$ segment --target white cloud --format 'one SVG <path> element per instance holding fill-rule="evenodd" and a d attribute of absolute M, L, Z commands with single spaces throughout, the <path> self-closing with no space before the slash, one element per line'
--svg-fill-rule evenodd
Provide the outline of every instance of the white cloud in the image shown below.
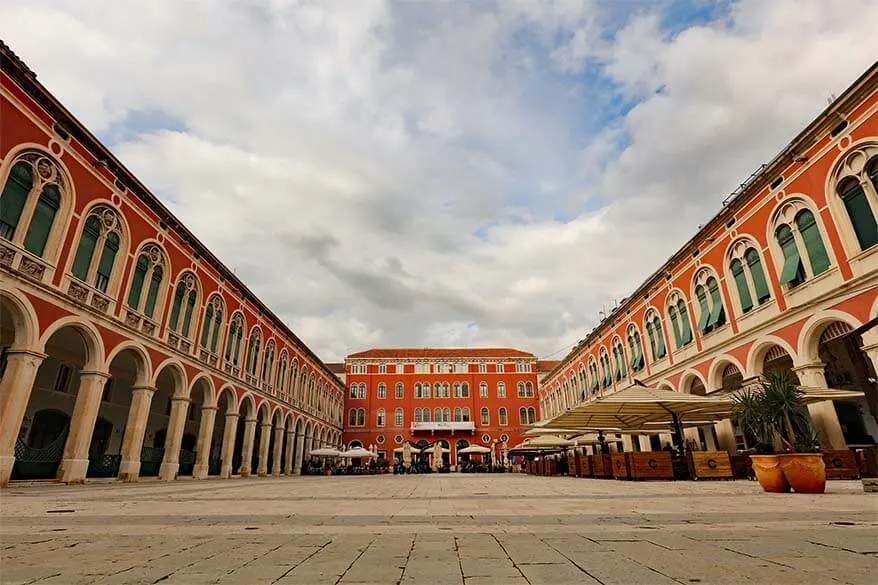
<path fill-rule="evenodd" d="M 817 0 L 740 1 L 708 23 L 669 29 L 663 5 L 619 15 L 619 3 L 567 2 L 428 3 L 271 1 L 197 2 L 154 1 L 135 13 L 124 2 L 1 2 L 0 34 L 53 92 L 91 128 L 114 141 L 113 150 L 322 357 L 329 360 L 368 346 L 467 344 L 518 346 L 544 356 L 583 337 L 602 307 L 627 294 L 717 209 L 724 196 L 759 164 L 769 159 L 878 55 L 878 6 L 867 0 L 848 0 L 844 10 Z M 142 120 L 157 112 L 178 127 L 157 128 Z M 621 117 L 608 117 L 622 99 L 637 100 Z"/>

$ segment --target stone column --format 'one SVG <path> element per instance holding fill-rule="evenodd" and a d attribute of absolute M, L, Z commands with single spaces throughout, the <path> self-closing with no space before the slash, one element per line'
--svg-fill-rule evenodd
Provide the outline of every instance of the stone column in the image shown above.
<path fill-rule="evenodd" d="M 257 475 L 260 477 L 266 477 L 268 468 L 269 449 L 271 437 L 272 425 L 270 422 L 264 422 L 261 426 L 260 444 L 259 447 L 260 453 L 257 471 Z"/>
<path fill-rule="evenodd" d="M 874 327 L 862 334 L 862 339 L 864 343 L 861 349 L 864 353 L 866 357 L 872 364 L 874 371 L 878 373 L 878 327 Z M 866 393 L 866 397 L 863 399 L 867 406 L 867 413 L 878 419 L 878 396 L 873 393 Z"/>
<path fill-rule="evenodd" d="M 121 461 L 119 473 L 119 479 L 126 482 L 134 482 L 138 480 L 141 463 L 141 452 L 150 412 L 151 401 L 157 388 L 148 386 L 132 387 L 132 398 L 126 423 L 121 452 Z"/>
<path fill-rule="evenodd" d="M 644 452 L 648 452 L 652 450 L 651 444 L 650 443 L 650 439 L 648 435 L 641 435 L 637 438 L 639 439 L 640 450 Z"/>
<path fill-rule="evenodd" d="M 727 451 L 729 455 L 733 455 L 737 452 L 734 429 L 731 419 L 724 419 L 714 425 L 720 449 Z"/>
<path fill-rule="evenodd" d="M 624 434 L 622 438 L 623 447 L 625 452 L 633 452 L 634 450 L 633 443 L 634 437 L 629 434 Z"/>
<path fill-rule="evenodd" d="M 705 441 L 706 445 L 708 451 L 718 451 L 718 446 L 715 440 L 713 432 L 713 425 L 705 425 L 701 427 L 703 433 L 705 437 Z"/>
<path fill-rule="evenodd" d="M 245 426 L 243 438 L 242 453 L 242 458 L 240 470 L 240 475 L 247 478 L 251 473 L 251 468 L 253 445 L 257 420 L 256 418 L 248 419 L 245 420 Z"/>
<path fill-rule="evenodd" d="M 83 483 L 87 474 L 89 462 L 89 449 L 102 398 L 105 383 L 110 376 L 108 372 L 94 371 L 82 371 L 80 375 L 79 387 L 62 459 L 57 476 L 60 481 L 70 484 Z"/>
<path fill-rule="evenodd" d="M 840 424 L 832 401 L 823 401 L 808 405 L 809 414 L 816 431 L 820 438 L 820 442 L 823 449 L 840 450 L 846 449 L 846 444 Z M 827 388 L 824 370 L 825 364 L 818 362 L 793 367 L 793 371 L 798 377 L 802 386 L 820 388 Z"/>
<path fill-rule="evenodd" d="M 272 476 L 279 477 L 282 471 L 282 459 L 284 440 L 284 427 L 280 426 L 274 430 L 274 451 L 272 454 Z"/>
<path fill-rule="evenodd" d="M 284 467 L 284 474 L 288 476 L 293 475 L 294 462 L 293 455 L 295 443 L 295 431 L 292 429 L 286 433 L 286 449 Z"/>
<path fill-rule="evenodd" d="M 174 396 L 171 400 L 172 404 L 164 448 L 164 453 L 159 472 L 159 479 L 165 481 L 172 481 L 176 479 L 179 468 L 179 454 L 181 446 L 183 432 L 185 427 L 190 401 L 188 397 Z"/>
<path fill-rule="evenodd" d="M 293 472 L 294 475 L 298 475 L 302 473 L 301 472 L 303 462 L 304 440 L 304 434 L 297 434 L 296 437 L 296 451 Z"/>
<path fill-rule="evenodd" d="M 198 479 L 203 479 L 208 477 L 211 448 L 216 414 L 217 410 L 217 406 L 201 406 L 201 418 L 196 448 L 196 460 L 193 472 L 193 478 Z"/>
<path fill-rule="evenodd" d="M 15 457 L 15 445 L 27 407 L 37 372 L 46 355 L 26 350 L 10 349 L 7 354 L 6 369 L 0 383 L 0 486 L 7 486 L 12 473 Z"/>
<path fill-rule="evenodd" d="M 237 412 L 227 412 L 225 416 L 225 423 L 221 455 L 221 467 L 220 478 L 230 478 L 232 474 L 235 440 L 237 432 L 237 427 L 239 416 Z"/>

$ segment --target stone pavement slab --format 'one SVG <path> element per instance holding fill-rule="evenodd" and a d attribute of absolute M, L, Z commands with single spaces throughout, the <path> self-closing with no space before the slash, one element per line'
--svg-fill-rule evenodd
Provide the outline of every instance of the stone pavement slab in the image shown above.
<path fill-rule="evenodd" d="M 637 585 L 769 583 L 773 584 L 878 583 L 878 496 L 862 493 L 859 482 L 831 482 L 824 496 L 766 495 L 755 482 L 627 482 L 505 475 L 435 475 L 427 476 L 306 477 L 134 483 L 97 482 L 83 486 L 15 486 L 0 492 L 0 583 L 13 585 L 210 584 L 276 583 L 280 584 L 507 585 L 564 584 Z"/>

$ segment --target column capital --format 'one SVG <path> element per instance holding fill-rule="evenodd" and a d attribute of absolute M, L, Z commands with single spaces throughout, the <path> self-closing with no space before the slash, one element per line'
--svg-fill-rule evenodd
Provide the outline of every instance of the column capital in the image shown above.
<path fill-rule="evenodd" d="M 866 344 L 862 346 L 861 345 L 861 350 L 867 353 L 871 352 L 878 351 L 878 343 L 874 343 L 872 344 Z"/>
<path fill-rule="evenodd" d="M 149 392 L 150 394 L 154 394 L 157 390 L 157 388 L 153 386 L 145 385 L 138 386 L 132 386 L 131 388 L 132 392 L 145 391 Z"/>
<path fill-rule="evenodd" d="M 263 422 L 261 426 L 262 428 L 266 428 L 266 427 L 270 428 L 273 426 L 271 422 Z"/>
<path fill-rule="evenodd" d="M 821 372 L 825 369 L 826 363 L 817 361 L 819 362 L 815 362 L 803 363 L 795 365 L 792 369 L 793 372 L 807 371 L 812 370 L 819 369 Z"/>
<path fill-rule="evenodd" d="M 17 357 L 28 358 L 43 360 L 47 357 L 47 354 L 26 348 L 18 348 L 10 347 L 6 352 L 7 358 Z"/>
<path fill-rule="evenodd" d="M 227 419 L 230 418 L 237 418 L 241 415 L 237 411 L 229 412 L 227 411 L 225 415 Z"/>
<path fill-rule="evenodd" d="M 218 410 L 218 406 L 206 406 L 202 405 L 200 409 L 202 412 L 205 411 L 214 411 L 214 412 Z"/>
<path fill-rule="evenodd" d="M 258 422 L 258 419 L 254 417 L 252 418 L 247 418 L 245 419 L 245 423 L 254 423 Z"/>
<path fill-rule="evenodd" d="M 191 402 L 190 398 L 187 396 L 179 396 L 175 395 L 170 398 L 171 402 L 187 402 L 187 403 Z"/>
<path fill-rule="evenodd" d="M 80 380 L 84 377 L 91 377 L 107 379 L 111 377 L 110 373 L 98 370 L 81 370 L 80 373 Z"/>

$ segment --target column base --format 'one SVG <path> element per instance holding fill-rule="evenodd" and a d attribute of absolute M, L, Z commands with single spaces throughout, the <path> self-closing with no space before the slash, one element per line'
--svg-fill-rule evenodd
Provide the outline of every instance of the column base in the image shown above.
<path fill-rule="evenodd" d="M 267 470 L 268 469 L 258 469 L 257 472 L 258 477 L 265 477 L 268 475 Z"/>
<path fill-rule="evenodd" d="M 70 484 L 78 484 L 85 483 L 89 464 L 89 459 L 62 459 L 57 474 L 57 479 L 63 483 Z"/>
<path fill-rule="evenodd" d="M 251 471 L 249 467 L 250 466 L 245 467 L 242 465 L 239 471 L 240 476 L 243 477 L 248 477 L 251 475 Z"/>
<path fill-rule="evenodd" d="M 296 468 L 292 470 L 292 475 L 300 475 L 300 469 L 298 468 Z"/>
<path fill-rule="evenodd" d="M 14 465 L 15 459 L 14 455 L 12 456 L 0 456 L 0 487 L 8 487 Z"/>
<path fill-rule="evenodd" d="M 273 477 L 280 477 L 281 475 L 282 474 L 278 471 L 276 472 L 272 472 L 271 475 Z"/>
<path fill-rule="evenodd" d="M 209 474 L 209 464 L 195 464 L 193 471 L 193 479 L 206 479 Z"/>
<path fill-rule="evenodd" d="M 179 468 L 179 462 L 169 462 L 167 463 L 162 463 L 160 467 L 159 474 L 159 479 L 162 481 L 166 481 L 170 482 L 176 479 Z"/>
<path fill-rule="evenodd" d="M 221 466 L 220 479 L 228 479 L 232 477 L 232 468 L 231 464 L 224 464 Z"/>
<path fill-rule="evenodd" d="M 140 460 L 123 460 L 120 465 L 118 480 L 125 482 L 137 482 L 139 478 L 139 472 L 141 464 Z"/>

